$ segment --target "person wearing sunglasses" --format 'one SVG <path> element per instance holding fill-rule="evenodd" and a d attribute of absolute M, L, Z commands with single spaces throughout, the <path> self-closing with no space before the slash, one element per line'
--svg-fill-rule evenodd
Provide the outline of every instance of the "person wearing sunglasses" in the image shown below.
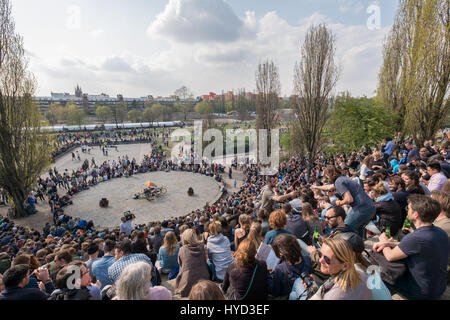
<path fill-rule="evenodd" d="M 350 233 L 354 236 L 350 238 L 355 240 L 354 245 L 352 242 L 352 247 L 359 247 L 363 241 L 357 234 L 355 230 L 345 224 L 346 215 L 345 211 L 342 207 L 336 206 L 330 206 L 326 212 L 324 217 L 327 224 L 331 231 L 328 237 L 329 239 L 336 238 L 343 234 Z M 321 273 L 320 255 L 320 251 L 314 246 L 307 246 L 299 242 L 303 250 L 303 253 L 308 252 L 313 263 L 314 273 L 322 279 L 327 279 L 329 275 Z"/>
<path fill-rule="evenodd" d="M 373 300 L 372 292 L 367 285 L 367 275 L 362 271 L 355 269 L 356 257 L 350 243 L 343 239 L 325 239 L 319 253 L 320 259 L 321 272 L 330 276 L 328 280 L 324 282 L 315 295 L 310 298 L 310 300 Z"/>

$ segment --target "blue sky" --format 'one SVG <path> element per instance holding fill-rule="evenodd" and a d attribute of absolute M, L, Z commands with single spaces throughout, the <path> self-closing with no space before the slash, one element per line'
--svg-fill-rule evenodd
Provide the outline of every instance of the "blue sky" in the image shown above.
<path fill-rule="evenodd" d="M 224 0 L 42 0 L 12 0 L 16 31 L 22 35 L 30 62 L 30 69 L 35 75 L 38 81 L 37 95 L 48 95 L 52 92 L 72 92 L 77 83 L 89 94 L 107 93 L 114 96 L 120 93 L 127 97 L 169 95 L 184 84 L 197 96 L 208 92 L 244 88 L 251 91 L 255 88 L 255 71 L 259 62 L 269 58 L 279 65 L 282 95 L 292 95 L 293 67 L 300 58 L 299 50 L 308 27 L 314 23 L 326 23 L 336 36 L 336 60 L 343 70 L 335 92 L 349 90 L 352 94 L 373 96 L 376 87 L 378 71 L 382 61 L 382 49 L 383 41 L 393 23 L 398 3 L 396 0 Z M 380 24 L 373 28 L 369 28 L 367 22 L 375 11 L 366 12 L 371 5 L 379 9 Z"/>

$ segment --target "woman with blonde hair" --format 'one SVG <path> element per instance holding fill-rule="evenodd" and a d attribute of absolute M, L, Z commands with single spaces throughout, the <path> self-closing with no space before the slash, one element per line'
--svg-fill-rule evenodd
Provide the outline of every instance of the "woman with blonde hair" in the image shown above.
<path fill-rule="evenodd" d="M 235 234 L 235 240 L 234 238 L 235 248 L 237 249 L 239 245 L 248 235 L 249 230 L 250 230 L 251 221 L 251 217 L 245 214 L 241 214 L 238 219 L 239 223 L 239 228 L 236 229 Z"/>
<path fill-rule="evenodd" d="M 229 265 L 235 261 L 232 255 L 231 250 L 230 243 L 227 237 L 222 234 L 222 227 L 220 221 L 214 221 L 209 224 L 209 236 L 207 239 L 207 253 L 210 261 L 214 266 L 217 280 L 218 278 L 218 282 L 222 282 L 226 271 Z"/>
<path fill-rule="evenodd" d="M 175 285 L 175 294 L 179 295 L 182 297 L 187 297 L 191 290 L 192 286 L 200 280 L 209 280 L 210 277 L 209 270 L 206 260 L 206 250 L 203 244 L 200 240 L 194 229 L 187 229 L 181 234 L 182 246 L 179 251 L 178 258 L 178 263 L 181 269 L 176 278 Z"/>
<path fill-rule="evenodd" d="M 180 247 L 178 244 L 178 241 L 173 231 L 170 231 L 166 233 L 163 241 L 163 245 L 159 248 L 158 259 L 161 274 L 162 273 L 170 273 L 173 269 L 177 269 L 179 267 L 178 262 L 178 255 Z"/>
<path fill-rule="evenodd" d="M 247 238 L 251 240 L 257 249 L 260 245 L 263 241 L 262 236 L 262 224 L 259 222 L 253 222 L 251 225 L 249 233 Z"/>
<path fill-rule="evenodd" d="M 121 274 L 116 284 L 116 296 L 113 300 L 172 300 L 172 295 L 168 289 L 162 286 L 151 287 L 151 267 L 148 263 L 141 261 L 128 265 Z"/>
<path fill-rule="evenodd" d="M 362 161 L 361 163 L 359 179 L 363 182 L 366 178 L 369 172 L 371 171 L 369 167 L 372 157 L 370 156 L 366 156 Z"/>
<path fill-rule="evenodd" d="M 218 285 L 213 282 L 209 280 L 200 280 L 197 284 L 193 286 L 189 295 L 189 300 L 226 300 L 225 296 Z"/>
<path fill-rule="evenodd" d="M 321 272 L 331 276 L 318 290 L 311 300 L 373 300 L 373 296 L 371 291 L 367 285 L 367 275 L 361 270 L 354 269 L 356 261 L 355 254 L 347 240 L 331 238 L 324 238 L 320 252 L 321 258 L 319 259 Z"/>

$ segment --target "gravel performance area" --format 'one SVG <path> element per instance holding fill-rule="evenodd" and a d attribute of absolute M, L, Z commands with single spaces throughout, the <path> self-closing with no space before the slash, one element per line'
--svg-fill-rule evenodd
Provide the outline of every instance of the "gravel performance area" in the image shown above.
<path fill-rule="evenodd" d="M 73 204 L 64 208 L 65 212 L 74 217 L 79 217 L 86 220 L 93 220 L 95 227 L 108 228 L 119 226 L 124 211 L 130 211 L 136 215 L 135 224 L 146 224 L 151 221 L 160 221 L 171 217 L 184 216 L 193 210 L 203 207 L 207 202 L 214 203 L 221 195 L 217 182 L 211 177 L 193 173 L 172 171 L 173 172 L 153 172 L 135 175 L 128 178 L 118 178 L 107 181 L 73 196 Z M 144 187 L 142 183 L 150 180 L 158 186 L 164 186 L 168 189 L 166 194 L 151 201 L 144 199 L 133 199 L 134 194 L 142 191 Z M 99 203 L 101 198 L 109 199 L 109 208 L 100 208 Z M 186 192 L 190 186 L 194 189 L 194 196 L 189 197 Z"/>

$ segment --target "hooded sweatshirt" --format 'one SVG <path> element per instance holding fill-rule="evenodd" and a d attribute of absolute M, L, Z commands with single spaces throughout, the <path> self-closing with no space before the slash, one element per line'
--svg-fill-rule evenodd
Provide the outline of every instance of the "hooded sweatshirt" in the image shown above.
<path fill-rule="evenodd" d="M 219 234 L 208 237 L 207 244 L 207 250 L 208 256 L 215 266 L 216 274 L 217 278 L 223 280 L 228 266 L 234 262 L 234 259 L 231 253 L 230 243 L 227 237 L 226 238 L 223 234 Z"/>

